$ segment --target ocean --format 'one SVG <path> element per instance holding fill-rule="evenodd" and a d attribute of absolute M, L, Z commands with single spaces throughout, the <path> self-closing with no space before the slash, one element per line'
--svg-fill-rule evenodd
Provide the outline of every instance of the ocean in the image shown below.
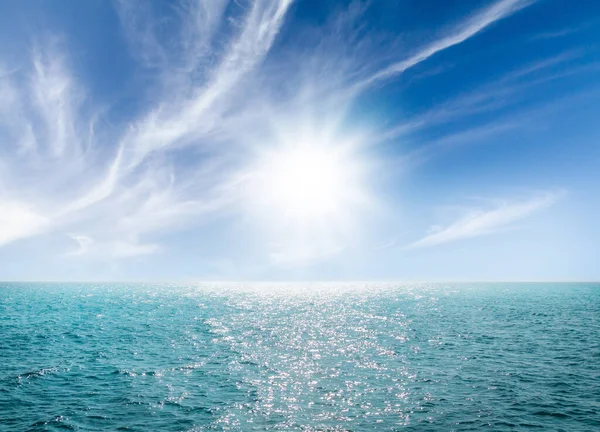
<path fill-rule="evenodd" d="M 0 431 L 193 431 L 216 430 L 248 431 L 279 430 L 330 431 L 468 431 L 481 430 L 600 431 L 600 284 L 568 283 L 422 284 L 193 284 L 189 285 L 0 283 Z"/>

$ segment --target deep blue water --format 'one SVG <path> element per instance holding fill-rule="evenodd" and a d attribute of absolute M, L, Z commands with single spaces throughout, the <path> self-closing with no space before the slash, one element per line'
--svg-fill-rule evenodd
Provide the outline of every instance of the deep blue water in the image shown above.
<path fill-rule="evenodd" d="M 235 430 L 393 430 L 424 431 L 511 430 L 600 431 L 600 284 L 291 285 L 203 286 L 52 284 L 0 284 L 0 431 L 87 430 L 168 431 Z"/>

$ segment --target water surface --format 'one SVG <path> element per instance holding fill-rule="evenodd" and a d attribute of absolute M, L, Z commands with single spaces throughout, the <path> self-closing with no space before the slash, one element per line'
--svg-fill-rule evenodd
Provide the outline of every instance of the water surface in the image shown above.
<path fill-rule="evenodd" d="M 76 430 L 179 431 L 226 430 L 401 430 L 412 431 L 525 430 L 600 431 L 600 285 L 592 284 L 284 285 L 199 285 L 177 286 L 158 285 L 22 284 L 0 284 L 0 431 Z"/>

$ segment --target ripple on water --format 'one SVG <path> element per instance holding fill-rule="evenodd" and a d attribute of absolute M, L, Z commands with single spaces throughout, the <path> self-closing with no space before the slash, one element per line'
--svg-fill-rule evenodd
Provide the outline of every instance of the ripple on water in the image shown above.
<path fill-rule="evenodd" d="M 13 284 L 0 287 L 0 430 L 266 430 L 477 430 L 485 426 L 494 430 L 530 429 L 581 431 L 600 430 L 600 345 L 597 338 L 600 328 L 600 286 L 591 284 L 400 285 L 278 285 L 216 286 L 38 285 Z"/>

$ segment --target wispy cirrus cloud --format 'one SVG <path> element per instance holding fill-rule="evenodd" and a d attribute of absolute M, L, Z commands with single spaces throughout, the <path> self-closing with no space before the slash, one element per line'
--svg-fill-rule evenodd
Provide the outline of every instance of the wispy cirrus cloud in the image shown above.
<path fill-rule="evenodd" d="M 388 66 L 376 72 L 360 83 L 361 86 L 367 86 L 379 81 L 389 79 L 423 62 L 438 53 L 452 47 L 462 43 L 471 38 L 495 23 L 534 3 L 537 0 L 501 0 L 494 3 L 462 22 L 452 28 L 447 35 L 430 43 L 421 48 L 415 53 L 406 59 L 395 62 Z"/>
<path fill-rule="evenodd" d="M 558 29 L 554 30 L 550 30 L 537 33 L 530 38 L 531 41 L 541 41 L 550 40 L 563 37 L 572 35 L 588 29 L 594 25 L 596 21 L 592 19 L 591 21 L 587 21 L 576 26 L 571 26 Z"/>
<path fill-rule="evenodd" d="M 452 99 L 443 102 L 423 113 L 416 115 L 405 122 L 398 124 L 383 132 L 377 139 L 384 141 L 407 135 L 426 128 L 454 121 L 459 118 L 500 110 L 525 99 L 528 92 L 540 85 L 576 74 L 592 71 L 599 66 L 594 63 L 577 67 L 565 68 L 555 72 L 554 68 L 563 66 L 569 62 L 582 56 L 584 52 L 571 50 L 528 64 L 517 69 L 506 73 L 497 79 L 479 86 Z"/>
<path fill-rule="evenodd" d="M 30 63 L 0 73 L 0 128 L 4 145 L 0 145 L 0 207 L 5 209 L 0 229 L 0 245 L 46 232 L 61 233 L 74 241 L 72 255 L 104 255 L 120 258 L 153 253 L 162 250 L 155 236 L 202 222 L 207 215 L 241 212 L 239 192 L 245 159 L 259 146 L 294 137 L 309 130 L 326 138 L 334 136 L 351 106 L 376 83 L 384 83 L 442 51 L 465 41 L 495 23 L 534 2 L 523 0 L 499 0 L 452 27 L 444 36 L 407 53 L 371 49 L 378 44 L 361 32 L 360 20 L 367 6 L 356 3 L 311 35 L 316 42 L 311 49 L 292 45 L 281 59 L 270 55 L 293 1 L 289 0 L 257 0 L 238 2 L 223 0 L 182 1 L 174 6 L 166 24 L 147 3 L 122 0 L 116 4 L 133 56 L 152 73 L 150 90 L 144 98 L 148 103 L 108 133 L 97 134 L 95 124 L 103 118 L 93 97 L 72 70 L 66 41 L 55 40 L 32 48 Z M 348 230 L 331 238 L 319 234 L 322 247 L 295 242 L 291 252 L 281 247 L 281 239 L 268 239 L 278 247 L 270 253 L 274 262 L 305 261 L 338 253 L 353 234 Z"/>
<path fill-rule="evenodd" d="M 94 133 L 96 118 L 81 84 L 74 78 L 69 68 L 66 43 L 57 39 L 37 44 L 31 55 L 31 64 L 0 74 L 0 110 L 6 114 L 1 132 L 3 136 L 0 196 L 18 196 L 2 201 L 3 219 L 0 225 L 1 244 L 51 231 L 70 230 L 70 236 L 79 246 L 74 255 L 102 252 L 119 258 L 151 253 L 159 249 L 156 245 L 141 243 L 140 236 L 176 228 L 197 217 L 220 208 L 225 204 L 225 197 L 216 191 L 220 188 L 219 157 L 209 163 L 176 168 L 171 159 L 171 153 L 182 148 L 209 146 L 203 138 L 219 126 L 224 111 L 236 103 L 237 97 L 231 94 L 244 77 L 251 73 L 269 51 L 291 1 L 256 0 L 238 19 L 237 27 L 228 41 L 221 41 L 221 53 L 210 47 L 227 2 L 208 1 L 182 2 L 178 17 L 178 38 L 163 42 L 140 5 L 125 1 L 119 3 L 123 24 L 142 61 L 149 66 L 159 69 L 157 87 L 161 96 L 123 131 L 116 143 Z M 200 69 L 203 79 L 190 90 L 190 80 L 199 78 Z M 181 78 L 174 81 L 173 72 Z M 140 24 L 138 18 L 148 21 Z"/>
<path fill-rule="evenodd" d="M 430 247 L 442 244 L 491 234 L 510 227 L 516 222 L 526 218 L 541 210 L 555 204 L 564 194 L 564 190 L 563 191 L 549 192 L 525 201 L 506 201 L 490 209 L 474 208 L 469 209 L 456 221 L 444 227 L 437 225 L 432 226 L 429 234 L 419 240 L 408 245 L 408 249 Z"/>

